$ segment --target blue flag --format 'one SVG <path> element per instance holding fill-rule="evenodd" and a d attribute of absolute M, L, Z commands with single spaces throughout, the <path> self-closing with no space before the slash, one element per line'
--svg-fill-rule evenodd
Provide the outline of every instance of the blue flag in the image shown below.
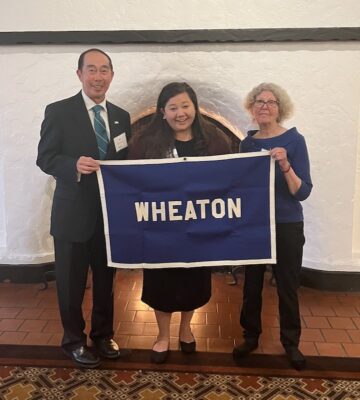
<path fill-rule="evenodd" d="M 109 266 L 123 268 L 143 268 L 188 267 L 264 264 L 276 263 L 274 200 L 274 162 L 267 151 L 262 152 L 203 157 L 188 157 L 152 160 L 104 161 L 97 173 L 102 203 L 108 262 Z"/>

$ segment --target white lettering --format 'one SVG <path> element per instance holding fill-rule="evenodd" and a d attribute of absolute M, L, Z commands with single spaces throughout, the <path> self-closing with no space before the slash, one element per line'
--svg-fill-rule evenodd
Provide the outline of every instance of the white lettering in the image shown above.
<path fill-rule="evenodd" d="M 148 221 L 149 213 L 148 214 L 149 208 L 149 203 L 147 202 L 135 202 L 135 208 L 136 212 L 137 222 L 146 221 Z"/>
<path fill-rule="evenodd" d="M 200 209 L 201 215 L 200 213 L 201 219 L 205 219 L 206 217 L 206 210 L 205 206 L 210 203 L 210 200 L 208 199 L 199 199 L 201 200 L 196 200 L 196 204 L 200 205 Z"/>
<path fill-rule="evenodd" d="M 228 217 L 230 218 L 234 218 L 234 214 L 236 218 L 241 218 L 241 199 L 239 198 L 235 198 L 236 204 L 233 199 L 229 198 L 227 199 Z"/>
<path fill-rule="evenodd" d="M 135 207 L 137 222 L 148 221 L 152 221 L 156 222 L 161 221 L 175 221 L 205 219 L 210 217 L 220 219 L 226 217 L 230 219 L 235 218 L 241 218 L 241 198 L 229 198 L 225 199 L 217 198 L 210 201 L 210 199 L 198 199 L 194 201 L 188 200 L 184 206 L 182 201 L 178 200 L 155 202 L 151 202 L 151 209 L 149 213 L 150 202 L 135 202 Z"/>
<path fill-rule="evenodd" d="M 182 215 L 178 215 L 179 211 L 177 207 L 179 207 L 183 204 L 182 203 L 181 201 L 170 201 L 168 202 L 169 220 L 172 221 L 183 220 L 183 216 Z"/>
<path fill-rule="evenodd" d="M 193 202 L 189 200 L 187 203 L 185 215 L 184 219 L 187 221 L 187 220 L 192 219 L 197 219 L 197 217 Z"/>
<path fill-rule="evenodd" d="M 211 204 L 212 216 L 215 218 L 223 218 L 225 215 L 225 204 L 224 200 L 220 199 L 214 199 Z M 218 206 L 220 207 L 217 207 Z"/>
<path fill-rule="evenodd" d="M 152 219 L 153 221 L 157 221 L 157 216 L 160 215 L 161 222 L 162 221 L 166 221 L 165 203 L 163 200 L 161 203 L 160 201 L 160 206 L 158 209 L 156 206 L 156 202 L 152 202 Z"/>

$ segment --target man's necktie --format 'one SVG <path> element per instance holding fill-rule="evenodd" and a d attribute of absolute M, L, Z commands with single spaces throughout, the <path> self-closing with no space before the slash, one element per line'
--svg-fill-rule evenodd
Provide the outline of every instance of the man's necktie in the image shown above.
<path fill-rule="evenodd" d="M 103 108 L 101 105 L 95 105 L 92 109 L 94 112 L 94 128 L 98 145 L 100 158 L 102 160 L 104 160 L 106 156 L 107 152 L 108 144 L 109 142 L 106 130 L 106 126 L 104 121 L 100 113 Z"/>

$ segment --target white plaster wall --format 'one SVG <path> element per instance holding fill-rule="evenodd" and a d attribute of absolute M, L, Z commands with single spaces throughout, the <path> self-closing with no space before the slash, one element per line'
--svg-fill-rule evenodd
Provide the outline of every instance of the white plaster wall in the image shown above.
<path fill-rule="evenodd" d="M 355 191 L 354 200 L 354 216 L 353 221 L 354 219 L 353 230 L 353 248 L 354 256 L 360 258 L 360 134 L 358 136 L 357 154 L 356 169 Z M 360 103 L 358 111 L 359 113 L 358 122 L 358 132 L 360 133 Z"/>
<path fill-rule="evenodd" d="M 244 96 L 255 85 L 263 81 L 274 81 L 285 87 L 293 98 L 297 111 L 287 127 L 296 125 L 306 138 L 311 158 L 314 190 L 310 198 L 304 203 L 307 240 L 304 257 L 304 267 L 333 271 L 360 271 L 358 230 L 360 198 L 360 182 L 356 167 L 360 154 L 358 150 L 360 90 L 360 43 L 307 43 L 294 43 L 171 45 L 121 45 L 101 46 L 112 55 L 115 68 L 115 77 L 108 96 L 111 100 L 127 109 L 135 116 L 153 104 L 160 89 L 164 84 L 174 80 L 186 80 L 195 87 L 203 106 L 226 117 L 231 123 L 243 131 L 249 128 L 250 122 L 241 105 Z M 0 210 L 6 218 L 0 219 L 0 264 L 38 263 L 53 260 L 52 240 L 49 235 L 49 216 L 53 185 L 52 178 L 45 175 L 35 165 L 40 126 L 46 104 L 73 94 L 81 87 L 75 73 L 78 54 L 89 46 L 69 45 L 65 46 L 0 46 L 0 84 L 4 94 L 0 100 L 0 157 L 0 181 L 3 185 Z M 10 5 L 1 1 L 0 26 L 2 31 L 57 30 L 235 28 L 358 26 L 360 1 L 292 1 L 290 6 L 284 1 L 192 1 L 185 0 L 181 3 L 169 1 L 142 2 L 138 1 L 77 1 L 13 0 Z"/>
<path fill-rule="evenodd" d="M 5 212 L 5 208 L 4 199 L 5 199 L 4 192 L 4 186 L 3 181 L 4 177 L 3 168 L 3 160 L 1 160 L 0 163 L 0 193 L 3 195 L 0 195 L 0 249 L 5 249 L 6 247 L 6 231 Z"/>
<path fill-rule="evenodd" d="M 5 150 L 3 138 L 4 135 L 1 135 L 1 129 L 0 132 L 0 255 L 1 251 L 6 249 L 6 232 L 5 211 L 5 207 L 4 200 L 5 202 L 4 181 L 4 154 Z M 4 126 L 3 115 L 4 114 L 0 113 L 0 127 Z M 1 67 L 0 70 L 1 72 Z"/>
<path fill-rule="evenodd" d="M 235 0 L 172 0 L 124 0 L 120 1 L 112 0 L 14 0 L 10 2 L 1 0 L 0 26 L 2 31 L 38 31 L 45 30 L 52 31 L 75 30 L 132 30 L 139 29 L 147 30 L 170 29 L 272 28 L 303 27 L 353 27 L 359 25 L 360 7 L 360 2 L 356 0 Z"/>
<path fill-rule="evenodd" d="M 304 203 L 305 210 L 307 243 L 305 249 L 304 263 L 306 267 L 328 270 L 358 270 L 360 263 L 353 255 L 352 245 L 353 223 L 353 200 L 355 192 L 356 152 L 358 136 L 358 110 L 360 102 L 360 44 L 328 43 L 317 44 L 313 43 L 293 44 L 264 44 L 128 46 L 107 46 L 102 48 L 111 54 L 115 68 L 115 76 L 109 95 L 110 99 L 127 109 L 135 116 L 154 102 L 161 87 L 171 80 L 185 80 L 191 83 L 197 91 L 202 105 L 225 116 L 230 122 L 245 132 L 251 124 L 241 107 L 244 95 L 255 85 L 262 81 L 274 81 L 287 88 L 295 102 L 297 111 L 288 126 L 296 125 L 306 138 L 311 158 L 314 190 L 309 200 Z M 5 174 L 7 249 L 0 263 L 40 262 L 52 259 L 52 244 L 48 232 L 49 211 L 52 189 L 52 178 L 45 176 L 35 165 L 36 149 L 44 107 L 47 103 L 74 94 L 80 86 L 75 73 L 77 58 L 83 47 L 78 46 L 0 47 L 0 65 L 6 65 L 6 73 L 0 75 L 0 85 L 10 95 L 1 98 L 0 107 L 7 134 L 4 139 L 7 150 L 4 160 Z"/>

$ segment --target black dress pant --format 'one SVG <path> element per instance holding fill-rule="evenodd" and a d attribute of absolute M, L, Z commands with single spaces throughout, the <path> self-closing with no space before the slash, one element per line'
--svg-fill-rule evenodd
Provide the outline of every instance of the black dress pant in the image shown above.
<path fill-rule="evenodd" d="M 99 216 L 95 233 L 87 242 L 75 243 L 65 241 L 54 238 L 55 250 L 55 266 L 57 290 L 60 313 L 64 332 L 62 346 L 67 349 L 72 349 L 86 344 L 85 323 L 82 310 L 82 304 L 86 287 L 89 268 L 91 266 L 92 274 L 93 306 L 92 308 L 90 338 L 94 340 L 113 337 L 113 313 L 114 305 L 113 292 L 114 268 L 107 267 L 106 248 L 102 220 Z"/>
<path fill-rule="evenodd" d="M 279 305 L 280 327 L 280 341 L 285 348 L 294 346 L 298 348 L 301 332 L 301 324 L 297 291 L 300 283 L 300 273 L 302 264 L 303 246 L 305 242 L 303 231 L 303 222 L 298 222 L 294 223 L 282 223 L 276 224 L 276 239 L 277 263 L 272 266 L 277 286 Z M 245 267 L 245 277 L 243 293 L 243 304 L 240 318 L 240 322 L 244 330 L 244 336 L 245 340 L 256 341 L 262 332 L 261 319 L 263 282 L 266 266 L 262 265 L 255 265 Z"/>

